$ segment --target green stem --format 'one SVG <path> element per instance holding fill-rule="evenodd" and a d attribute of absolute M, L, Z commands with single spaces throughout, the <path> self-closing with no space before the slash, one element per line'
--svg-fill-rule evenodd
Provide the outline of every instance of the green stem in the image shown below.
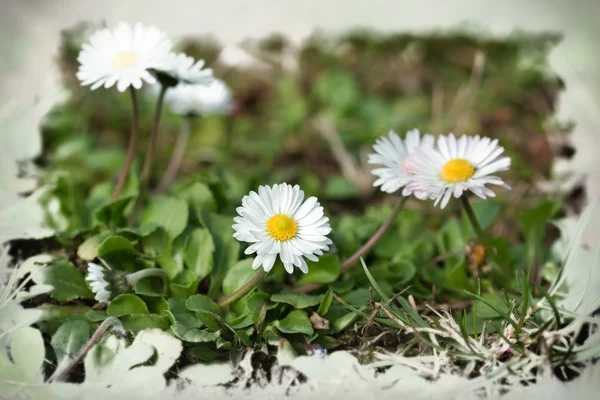
<path fill-rule="evenodd" d="M 175 180 L 184 157 L 185 151 L 187 147 L 191 131 L 192 122 L 197 117 L 193 115 L 188 115 L 183 117 L 181 131 L 179 134 L 171 159 L 165 172 L 160 182 L 155 191 L 156 194 L 164 193 L 173 182 Z"/>
<path fill-rule="evenodd" d="M 133 287 L 136 282 L 141 279 L 151 277 L 161 277 L 165 281 L 169 280 L 168 274 L 164 270 L 157 268 L 150 268 L 128 274 L 127 279 L 128 283 Z"/>
<path fill-rule="evenodd" d="M 139 116 L 136 91 L 131 85 L 130 90 L 132 105 L 132 126 L 126 159 L 122 169 L 116 186 L 111 197 L 111 201 L 117 200 L 126 182 L 136 150 L 138 136 Z"/>
<path fill-rule="evenodd" d="M 141 177 L 141 191 L 145 191 L 146 188 L 150 179 L 153 156 L 155 151 L 161 117 L 165 94 L 169 86 L 163 84 L 161 86 L 154 115 L 153 125 L 151 134 L 147 149 Z"/>
<path fill-rule="evenodd" d="M 261 269 L 255 277 L 241 287 L 236 291 L 230 295 L 221 298 L 218 302 L 218 306 L 225 306 L 237 300 L 242 297 L 258 284 L 267 273 Z"/>
<path fill-rule="evenodd" d="M 57 370 L 48 380 L 48 383 L 53 382 L 61 382 L 66 379 L 71 371 L 78 363 L 82 361 L 91 348 L 98 343 L 109 329 L 112 332 L 118 333 L 122 336 L 126 336 L 126 332 L 120 320 L 115 317 L 109 317 L 102 322 L 88 341 L 81 349 L 75 358 L 61 371 Z"/>

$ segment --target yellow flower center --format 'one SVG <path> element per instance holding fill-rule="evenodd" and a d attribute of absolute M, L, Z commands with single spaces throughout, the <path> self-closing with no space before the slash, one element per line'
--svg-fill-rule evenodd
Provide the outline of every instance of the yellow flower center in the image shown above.
<path fill-rule="evenodd" d="M 134 65 L 138 57 L 138 53 L 128 52 L 120 52 L 113 58 L 112 63 L 112 68 L 128 68 Z"/>
<path fill-rule="evenodd" d="M 442 179 L 449 183 L 455 183 L 468 180 L 472 177 L 475 171 L 473 166 L 468 160 L 462 159 L 454 159 L 447 162 L 444 166 L 441 173 Z"/>
<path fill-rule="evenodd" d="M 287 241 L 293 238 L 296 234 L 298 230 L 297 224 L 295 220 L 289 216 L 284 214 L 276 214 L 269 219 L 266 224 L 267 226 L 267 231 L 270 236 L 279 241 Z"/>

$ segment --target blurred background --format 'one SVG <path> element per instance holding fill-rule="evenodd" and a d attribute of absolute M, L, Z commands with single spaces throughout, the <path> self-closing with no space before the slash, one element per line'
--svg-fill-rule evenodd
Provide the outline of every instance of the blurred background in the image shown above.
<path fill-rule="evenodd" d="M 286 46 L 280 47 L 277 64 L 287 70 L 299 69 L 297 56 L 305 40 L 315 34 L 330 37 L 365 27 L 383 36 L 395 33 L 405 33 L 423 37 L 455 35 L 453 41 L 433 41 L 426 54 L 443 54 L 467 33 L 467 41 L 480 37 L 500 40 L 517 32 L 540 35 L 537 39 L 517 40 L 520 53 L 533 49 L 528 55 L 543 54 L 544 82 L 536 81 L 550 97 L 548 104 L 536 108 L 537 122 L 545 132 L 556 131 L 558 135 L 548 135 L 550 146 L 557 139 L 560 152 L 564 143 L 577 149 L 574 156 L 553 158 L 551 167 L 542 158 L 540 170 L 555 168 L 554 176 L 566 176 L 562 183 L 572 188 L 585 180 L 588 197 L 600 197 L 600 178 L 596 153 L 599 149 L 597 113 L 600 100 L 600 71 L 596 62 L 600 47 L 597 37 L 600 33 L 596 18 L 600 9 L 600 2 L 592 0 L 566 0 L 492 1 L 472 0 L 411 2 L 378 0 L 316 1 L 312 0 L 276 2 L 257 0 L 253 2 L 188 0 L 170 1 L 109 1 L 69 0 L 55 1 L 29 0 L 25 1 L 3 1 L 0 5 L 0 50 L 4 56 L 0 68 L 0 102 L 3 115 L 18 107 L 38 104 L 38 113 L 20 126 L 20 134 L 32 136 L 27 146 L 17 146 L 10 152 L 13 160 L 34 157 L 42 147 L 36 135 L 37 118 L 65 96 L 62 74 L 67 66 L 58 62 L 61 51 L 61 30 L 75 28 L 82 20 L 96 26 L 103 24 L 111 26 L 122 20 L 156 25 L 175 40 L 209 35 L 218 45 L 213 59 L 227 66 L 265 65 L 265 58 L 250 48 L 264 50 L 264 45 L 252 45 L 247 39 L 283 38 Z M 454 67 L 463 68 L 467 87 L 470 81 L 478 86 L 474 54 L 467 54 L 462 61 L 459 48 L 454 56 L 451 51 L 436 60 L 442 65 L 435 71 L 451 82 L 454 77 L 443 73 L 444 62 L 455 59 Z M 401 130 L 416 126 L 422 129 L 433 128 L 410 116 L 400 121 L 381 121 L 364 140 L 365 144 L 386 132 L 388 127 Z M 431 88 L 427 72 L 422 77 L 414 67 L 406 75 L 406 82 L 399 82 L 403 94 Z M 493 65 L 503 59 L 502 48 L 497 46 L 490 54 L 484 54 L 484 84 L 494 77 Z M 486 123 L 445 124 L 442 117 L 438 130 L 461 128 L 471 133 L 482 131 Z M 419 63 L 419 47 L 410 46 L 409 39 L 397 51 L 410 66 L 412 56 Z M 525 158 L 545 150 L 546 143 L 532 143 L 527 139 L 523 144 L 526 148 Z M 496 86 L 502 88 L 502 79 L 509 88 L 513 78 L 500 68 L 496 70 Z M 510 110 L 496 107 L 496 119 L 510 119 Z M 333 98 L 321 97 L 328 103 L 346 95 L 338 95 L 324 83 L 321 91 L 334 93 Z M 550 184 L 544 181 L 553 173 L 542 171 L 543 179 L 538 180 L 540 187 Z M 394 104 L 395 113 L 417 105 Z M 514 63 L 537 63 L 535 59 L 519 58 Z M 362 52 L 360 62 L 369 64 L 369 54 Z M 294 92 L 278 81 L 279 90 L 287 93 Z M 350 132 L 344 139 L 353 150 L 352 137 Z M 388 36 L 390 55 L 394 54 L 393 40 Z M 535 99 L 520 98 L 521 102 L 535 104 Z M 483 95 L 493 100 L 494 88 Z M 565 140 L 559 133 L 567 131 L 571 134 Z M 201 47 L 198 54 L 211 59 Z M 520 76 L 531 84 L 536 78 Z M 434 86 L 428 96 L 436 98 Z M 482 99 L 476 97 L 469 102 L 476 104 Z M 449 103 L 447 94 L 440 104 Z M 434 115 L 436 106 L 428 104 Z M 428 83 L 419 87 L 419 79 Z"/>

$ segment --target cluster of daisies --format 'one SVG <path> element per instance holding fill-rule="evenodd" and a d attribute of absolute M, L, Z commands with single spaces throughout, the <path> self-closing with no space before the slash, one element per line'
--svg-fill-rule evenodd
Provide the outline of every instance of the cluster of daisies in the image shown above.
<path fill-rule="evenodd" d="M 375 152 L 369 156 L 369 163 L 382 165 L 371 172 L 379 178 L 373 183 L 387 193 L 393 193 L 402 189 L 402 196 L 414 195 L 418 199 L 434 199 L 436 204 L 441 202 L 441 208 L 445 207 L 452 196 L 457 198 L 469 191 L 482 198 L 495 196 L 494 192 L 485 185 L 496 185 L 508 187 L 500 178 L 492 175 L 497 172 L 508 170 L 510 166 L 510 158 L 501 156 L 504 150 L 496 140 L 478 136 L 463 136 L 458 139 L 452 134 L 439 136 L 436 142 L 432 135 L 421 136 L 417 129 L 408 132 L 404 141 L 394 132 L 377 140 L 373 147 Z M 260 187 L 258 193 L 252 192 L 242 199 L 242 206 L 237 209 L 239 216 L 234 219 L 234 236 L 237 240 L 252 243 L 246 250 L 246 254 L 257 253 L 252 268 L 263 267 L 268 273 L 278 255 L 288 273 L 293 273 L 293 265 L 306 273 L 308 269 L 303 257 L 315 261 L 317 256 L 328 250 L 331 240 L 326 237 L 332 230 L 316 198 L 311 197 L 304 201 L 304 192 L 297 186 L 285 184 Z"/>
<path fill-rule="evenodd" d="M 224 82 L 214 78 L 211 69 L 206 68 L 203 60 L 197 61 L 183 53 L 176 53 L 171 50 L 173 46 L 166 34 L 154 27 L 147 27 L 139 23 L 132 25 L 122 22 L 111 29 L 100 29 L 92 34 L 88 43 L 84 44 L 78 57 L 79 65 L 77 76 L 83 86 L 91 85 L 92 90 L 102 87 L 109 88 L 115 85 L 120 92 L 130 89 L 140 89 L 144 83 L 154 85 L 158 83 L 169 88 L 164 96 L 173 113 L 185 115 L 192 114 L 226 113 L 231 110 L 231 94 Z"/>
<path fill-rule="evenodd" d="M 91 85 L 91 89 L 116 86 L 122 92 L 129 88 L 140 89 L 143 83 L 152 84 L 160 83 L 173 112 L 184 115 L 228 112 L 231 104 L 231 94 L 224 83 L 213 78 L 211 69 L 204 68 L 204 61 L 171 51 L 172 45 L 165 34 L 153 27 L 121 23 L 111 30 L 102 29 L 94 33 L 79 55 L 80 66 L 77 76 L 83 85 Z M 436 139 L 430 134 L 421 136 L 419 130 L 410 130 L 403 139 L 393 132 L 377 140 L 373 147 L 374 153 L 369 156 L 369 163 L 381 166 L 371 171 L 377 178 L 374 184 L 387 193 L 401 192 L 402 196 L 412 196 L 420 200 L 432 199 L 444 209 L 451 197 L 459 198 L 469 191 L 482 198 L 496 196 L 488 186 L 507 186 L 495 173 L 510 169 L 511 158 L 501 156 L 505 150 L 496 141 L 486 137 L 442 135 Z M 283 183 L 271 186 L 262 186 L 243 197 L 241 207 L 236 208 L 239 215 L 234 218 L 233 235 L 238 241 L 249 243 L 244 253 L 256 255 L 251 267 L 269 272 L 278 259 L 289 274 L 294 273 L 294 266 L 304 273 L 308 272 L 307 259 L 316 263 L 333 242 L 328 237 L 332 229 L 322 207 L 316 197 L 305 198 L 305 192 L 298 187 Z M 115 280 L 109 267 L 90 263 L 87 279 L 99 302 L 107 303 L 119 290 L 142 275 Z"/>

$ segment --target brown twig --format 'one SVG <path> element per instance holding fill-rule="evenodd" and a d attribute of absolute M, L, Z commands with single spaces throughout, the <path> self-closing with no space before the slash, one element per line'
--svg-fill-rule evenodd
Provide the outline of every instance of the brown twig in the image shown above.
<path fill-rule="evenodd" d="M 52 376 L 48 379 L 47 383 L 56 382 L 61 382 L 66 379 L 73 368 L 82 361 L 91 348 L 98 343 L 109 329 L 116 331 L 120 331 L 123 336 L 125 331 L 120 320 L 115 317 L 109 317 L 102 322 L 88 341 L 81 349 L 77 355 L 62 371 L 56 370 Z"/>

